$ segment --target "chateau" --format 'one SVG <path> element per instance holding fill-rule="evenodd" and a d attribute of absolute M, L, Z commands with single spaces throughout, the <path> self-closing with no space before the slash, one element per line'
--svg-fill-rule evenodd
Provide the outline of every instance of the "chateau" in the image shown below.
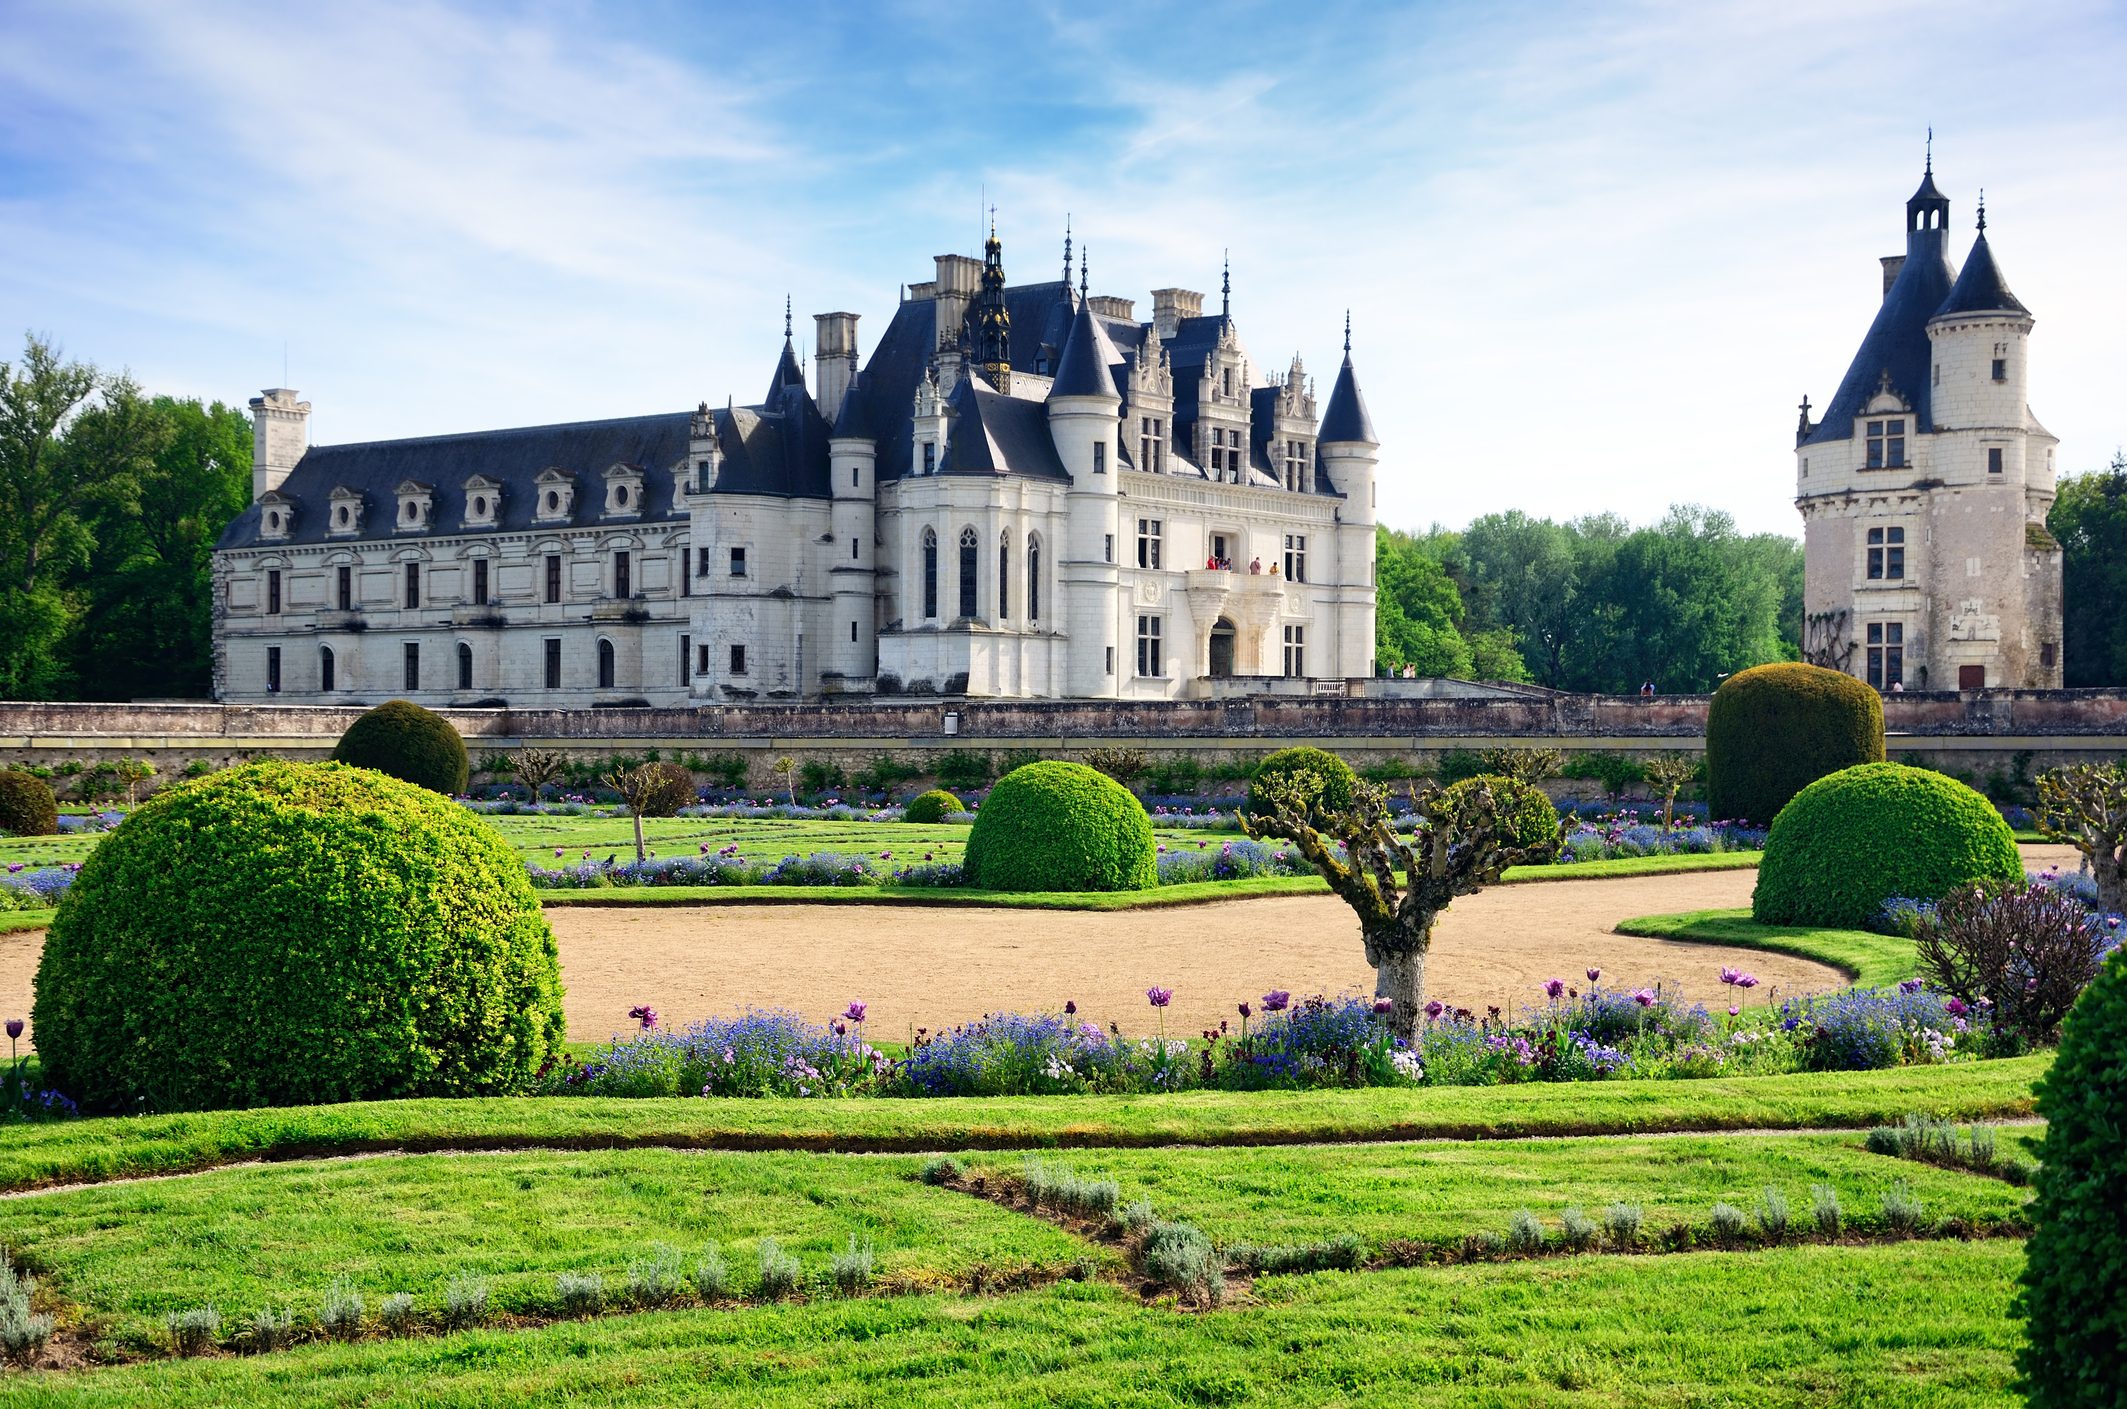
<path fill-rule="evenodd" d="M 621 419 L 373 443 L 307 447 L 308 404 L 284 388 L 255 397 L 254 501 L 216 546 L 216 695 L 225 701 L 354 702 L 401 696 L 432 705 L 671 706 L 857 694 L 1146 699 L 1329 689 L 1373 673 L 1376 438 L 1348 352 L 1318 419 L 1315 386 L 1297 355 L 1284 373 L 1264 378 L 1240 341 L 1227 292 L 1214 315 L 1187 289 L 1155 290 L 1147 322 L 1128 299 L 1088 295 L 1083 250 L 1075 288 L 1067 238 L 1061 280 L 1008 286 L 994 229 L 983 257 L 937 256 L 934 279 L 909 287 L 861 369 L 855 313 L 818 314 L 809 386 L 790 333 L 759 401 Z"/>
<path fill-rule="evenodd" d="M 1805 521 L 1804 658 L 1858 675 L 1879 689 L 2059 688 L 2062 683 L 2062 553 L 2044 522 L 2055 495 L 2055 439 L 2034 419 L 2025 400 L 2032 314 L 2010 291 L 1988 243 L 1983 203 L 1975 241 L 1960 271 L 1953 272 L 1946 254 L 1950 203 L 1934 183 L 1931 155 L 1921 185 L 1906 204 L 1906 253 L 1883 258 L 1883 303 L 1821 420 L 1812 422 L 1806 397 L 1796 435 L 1797 505 Z"/>

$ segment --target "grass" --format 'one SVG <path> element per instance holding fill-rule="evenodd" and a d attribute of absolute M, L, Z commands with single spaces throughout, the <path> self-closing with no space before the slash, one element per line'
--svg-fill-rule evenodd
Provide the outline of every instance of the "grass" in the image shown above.
<path fill-rule="evenodd" d="M 1911 939 L 1863 931 L 1767 925 L 1754 922 L 1748 909 L 1715 909 L 1621 920 L 1614 928 L 1623 934 L 1760 949 L 1816 960 L 1840 969 L 1862 987 L 1885 986 L 1913 976 L 1918 968 L 1917 952 Z"/>
<path fill-rule="evenodd" d="M 1546 1085 L 1258 1093 L 1198 1092 L 1159 1096 L 819 1100 L 522 1098 L 397 1101 L 311 1107 L 106 1118 L 0 1128 L 0 1190 L 208 1167 L 243 1160 L 391 1149 L 497 1149 L 518 1146 L 604 1147 L 658 1144 L 705 1148 L 890 1151 L 1373 1141 L 1770 1128 L 1853 1128 L 1902 1119 L 1909 1110 L 1964 1121 L 2025 1116 L 2033 1109 L 2032 1085 L 2050 1065 L 2051 1055 L 1872 1072 Z"/>
<path fill-rule="evenodd" d="M 1986 1226 L 2021 1221 L 2029 1193 L 1992 1178 L 1868 1154 L 1853 1134 L 1731 1135 L 1418 1143 L 1348 1146 L 1079 1151 L 1056 1161 L 1081 1177 L 1117 1180 L 1123 1202 L 1147 1197 L 1161 1216 L 1193 1222 L 1221 1245 L 1242 1241 L 1289 1245 L 1354 1233 L 1373 1251 L 1393 1237 L 1446 1243 L 1476 1231 L 1504 1232 L 1514 1213 L 1526 1207 L 1552 1226 L 1567 1207 L 1598 1218 L 1607 1204 L 1622 1200 L 1643 1206 L 1649 1234 L 1678 1221 L 1704 1228 L 1710 1206 L 1721 1199 L 1752 1213 L 1765 1187 L 1778 1185 L 1806 1218 L 1812 1183 L 1835 1187 L 1849 1221 L 1866 1226 L 1878 1213 L 1878 1196 L 1893 1180 L 1908 1180 L 1930 1220 L 1955 1217 Z M 977 1167 L 1009 1174 L 1017 1164 L 990 1157 Z"/>
<path fill-rule="evenodd" d="M 118 1345 L 148 1349 L 168 1313 L 211 1302 L 229 1318 L 284 1304 L 313 1317 L 330 1284 L 342 1277 L 375 1308 L 393 1291 L 413 1294 L 418 1315 L 435 1313 L 452 1276 L 486 1277 L 496 1312 L 553 1314 L 558 1273 L 601 1273 L 610 1295 L 621 1292 L 630 1263 L 661 1243 L 676 1249 L 688 1273 L 706 1244 L 719 1243 L 743 1293 L 752 1290 L 758 1240 L 771 1237 L 800 1260 L 815 1295 L 828 1278 L 829 1260 L 852 1236 L 875 1243 L 881 1275 L 908 1285 L 940 1287 L 972 1266 L 1064 1268 L 1090 1249 L 1060 1228 L 915 1181 L 916 1158 L 636 1151 L 433 1155 L 227 1169 L 176 1180 L 58 1191 L 0 1201 L 0 1242 L 31 1263 Z"/>
<path fill-rule="evenodd" d="M 2020 1328 L 2009 1308 L 2023 1251 L 2016 1243 L 1914 1243 L 1877 1247 L 1798 1247 L 1763 1252 L 1563 1261 L 1273 1279 L 1257 1286 L 1258 1304 L 1182 1316 L 1113 1286 L 1068 1284 L 996 1301 L 947 1296 L 819 1302 L 731 1314 L 678 1312 L 430 1339 L 305 1347 L 279 1356 L 159 1362 L 7 1383 L 4 1402 L 21 1406 L 369 1405 L 370 1409 L 457 1409 L 505 1403 L 595 1402 L 610 1409 L 725 1403 L 766 1406 L 891 1405 L 1173 1409 L 1177 1406 L 1585 1405 L 1750 1405 L 2007 1406 Z"/>

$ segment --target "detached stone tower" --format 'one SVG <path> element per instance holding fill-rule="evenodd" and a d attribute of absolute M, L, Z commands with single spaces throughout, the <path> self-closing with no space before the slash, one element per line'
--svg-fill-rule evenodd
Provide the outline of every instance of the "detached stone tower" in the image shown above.
<path fill-rule="evenodd" d="M 1934 184 L 1931 162 L 1907 207 L 1907 252 L 1883 259 L 1883 305 L 1821 420 L 1812 422 L 1806 397 L 1797 431 L 1797 504 L 1805 523 L 1804 659 L 1856 675 L 1880 689 L 2058 688 L 2062 681 L 2062 554 L 2044 523 L 2055 494 L 2055 438 L 2033 418 L 2026 401 L 2028 340 L 2034 318 L 2009 290 L 1988 244 L 1983 204 L 1978 235 L 1961 273 L 1953 277 L 1946 255 L 1949 202 Z"/>

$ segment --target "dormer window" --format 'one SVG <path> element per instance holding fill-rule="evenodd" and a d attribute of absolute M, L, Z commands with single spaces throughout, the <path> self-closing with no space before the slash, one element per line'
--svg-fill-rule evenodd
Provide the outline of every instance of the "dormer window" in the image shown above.
<path fill-rule="evenodd" d="M 354 536 L 360 532 L 363 509 L 363 499 L 360 493 L 343 486 L 335 489 L 329 497 L 327 525 L 329 535 L 339 537 Z"/>
<path fill-rule="evenodd" d="M 400 532 L 424 531 L 430 528 L 433 503 L 433 488 L 428 485 L 409 480 L 400 483 L 395 490 L 398 505 L 395 527 Z"/>
<path fill-rule="evenodd" d="M 605 470 L 606 494 L 604 514 L 608 516 L 635 516 L 643 513 L 643 473 L 637 466 L 615 465 Z"/>
<path fill-rule="evenodd" d="M 271 540 L 284 540 L 292 528 L 294 512 L 294 502 L 276 490 L 261 496 L 260 538 Z"/>
<path fill-rule="evenodd" d="M 1905 468 L 1906 423 L 1903 418 L 1866 421 L 1866 469 Z"/>
<path fill-rule="evenodd" d="M 557 468 L 550 468 L 539 475 L 535 481 L 536 505 L 535 516 L 538 520 L 548 522 L 569 520 L 574 514 L 575 481 L 572 476 Z"/>
<path fill-rule="evenodd" d="M 481 475 L 474 475 L 466 481 L 464 487 L 464 525 L 470 528 L 495 527 L 499 514 L 501 484 Z"/>

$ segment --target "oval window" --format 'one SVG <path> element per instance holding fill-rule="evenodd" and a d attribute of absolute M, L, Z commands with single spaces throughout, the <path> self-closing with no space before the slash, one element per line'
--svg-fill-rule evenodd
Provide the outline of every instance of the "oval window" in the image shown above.
<path fill-rule="evenodd" d="M 404 517 L 406 521 L 410 522 L 414 521 L 417 515 L 417 507 L 414 502 L 408 501 L 404 507 Z"/>
<path fill-rule="evenodd" d="M 550 490 L 546 497 L 546 507 L 549 512 L 557 511 L 559 504 L 559 497 L 557 492 Z"/>
<path fill-rule="evenodd" d="M 337 510 L 337 521 L 341 526 L 345 526 L 349 520 L 349 511 L 344 505 Z"/>
<path fill-rule="evenodd" d="M 615 500 L 619 506 L 625 507 L 629 500 L 629 489 L 624 485 L 617 487 Z"/>
<path fill-rule="evenodd" d="M 476 515 L 484 517 L 488 511 L 487 501 L 484 497 L 476 497 L 474 504 L 474 511 Z"/>
<path fill-rule="evenodd" d="M 280 514 L 276 512 L 268 515 L 268 528 L 274 531 L 278 531 L 280 527 Z"/>

